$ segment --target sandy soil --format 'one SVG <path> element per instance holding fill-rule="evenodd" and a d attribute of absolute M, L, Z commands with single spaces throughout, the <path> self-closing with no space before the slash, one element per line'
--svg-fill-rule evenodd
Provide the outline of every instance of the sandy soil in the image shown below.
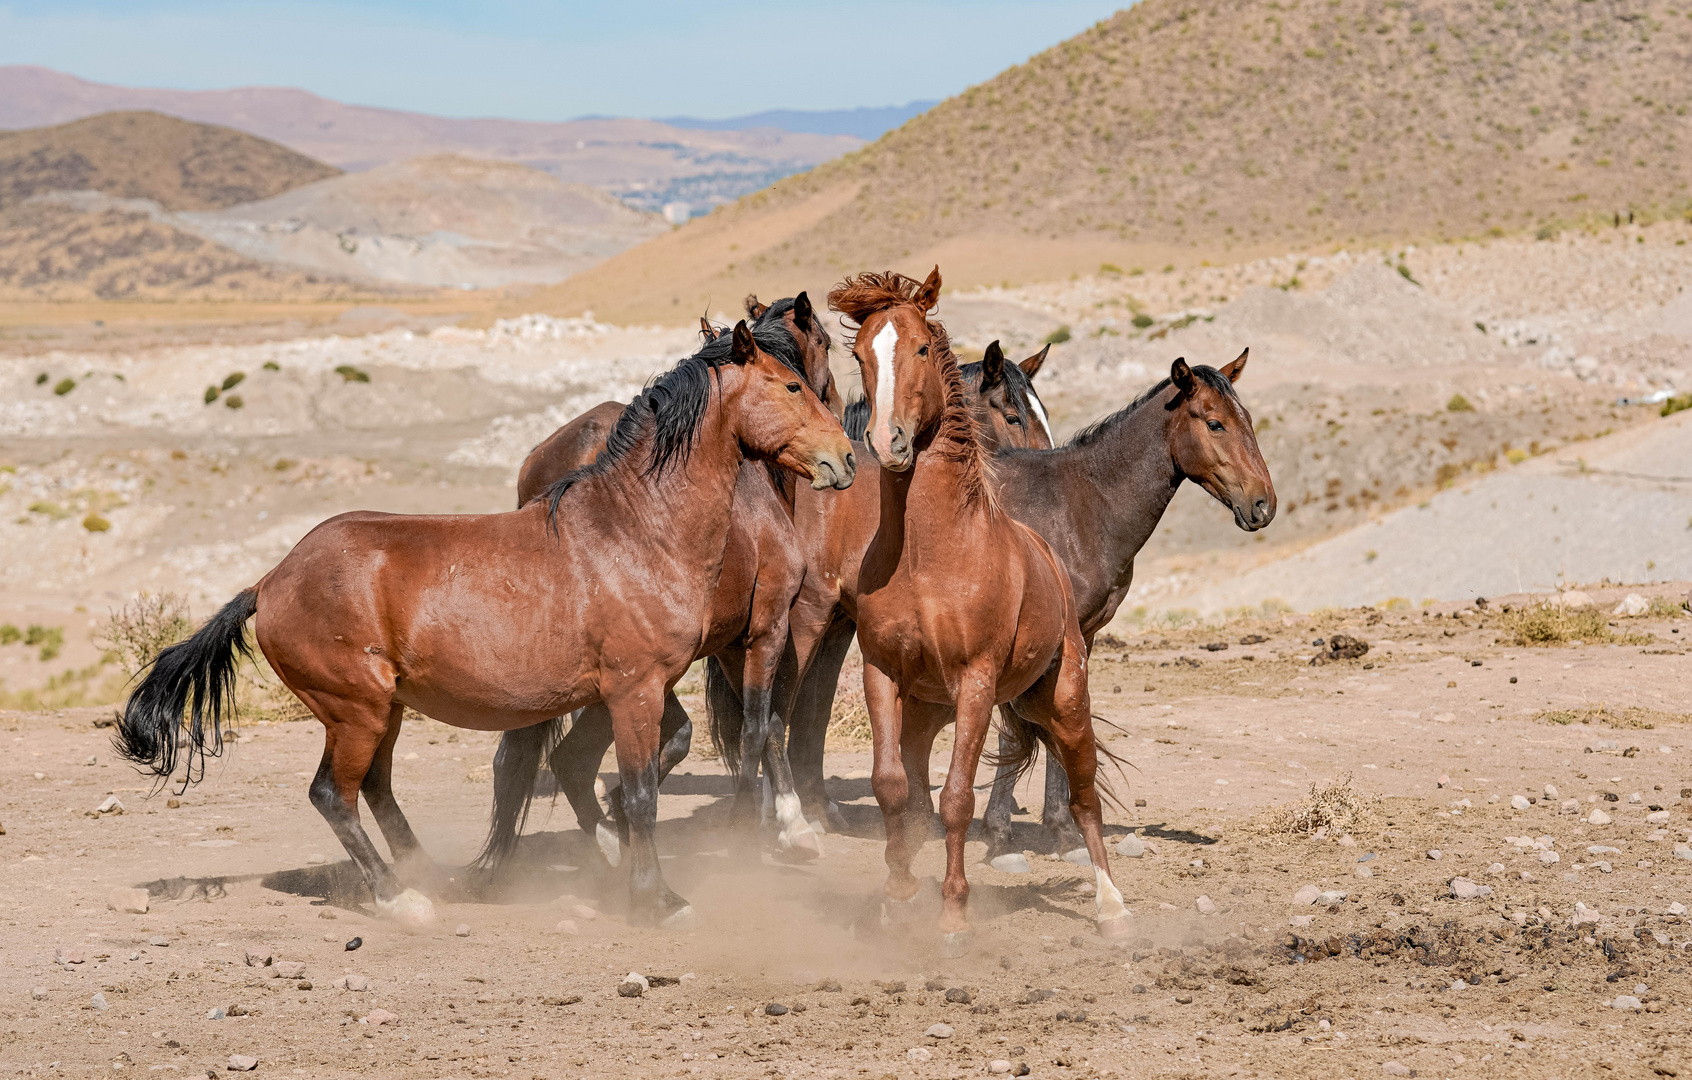
<path fill-rule="evenodd" d="M 715 763 L 690 759 L 666 785 L 660 836 L 667 874 L 704 917 L 692 932 L 640 930 L 624 921 L 624 879 L 600 866 L 562 807 L 530 829 L 520 874 L 495 884 L 455 870 L 461 893 L 442 899 L 440 932 L 410 937 L 373 918 L 337 846 L 304 795 L 322 740 L 315 722 L 250 726 L 205 784 L 168 803 L 110 755 L 96 710 L 0 714 L 10 762 L 0 773 L 5 932 L 0 933 L 0 1063 L 21 1075 L 85 1075 L 118 1067 L 221 1076 L 231 1054 L 257 1057 L 261 1072 L 318 1076 L 954 1076 L 983 1074 L 998 1059 L 1038 1076 L 1371 1076 L 1507 1076 L 1554 1077 L 1684 1075 L 1692 928 L 1676 906 L 1692 900 L 1684 843 L 1689 839 L 1688 617 L 1623 620 L 1634 645 L 1524 648 L 1505 643 L 1500 597 L 1484 613 L 1444 606 L 1413 615 L 1357 609 L 1106 642 L 1093 660 L 1095 702 L 1132 767 L 1116 788 L 1130 808 L 1109 814 L 1112 843 L 1134 830 L 1148 854 L 1112 860 L 1138 926 L 1125 947 L 1106 946 L 1092 933 L 1087 871 L 1045 852 L 1034 820 L 1017 817 L 1034 872 L 1007 875 L 977 864 L 984 847 L 970 844 L 977 948 L 964 960 L 941 961 L 930 925 L 883 926 L 879 826 L 861 748 L 840 747 L 827 764 L 852 833 L 828 837 L 825 858 L 809 865 L 738 854 L 725 835 L 728 782 Z M 396 789 L 434 856 L 454 868 L 473 854 L 487 807 L 490 738 L 419 722 L 399 744 Z M 1264 811 L 1349 775 L 1367 803 L 1361 820 L 1313 838 L 1266 831 Z M 1374 642 L 1366 657 L 1312 667 L 1313 640 L 1342 630 Z M 1626 728 L 1547 721 L 1603 703 Z M 629 971 L 681 980 L 626 999 L 616 989 Z M 108 910 L 112 887 L 145 887 L 146 914 Z M 1345 894 L 1311 906 L 1293 902 L 1306 884 Z M 1489 888 L 1487 897 L 1453 899 L 1455 877 Z M 919 874 L 939 873 L 941 844 L 922 849 Z M 289 979 L 247 957 L 305 965 Z M 124 812 L 90 814 L 111 793 Z"/>

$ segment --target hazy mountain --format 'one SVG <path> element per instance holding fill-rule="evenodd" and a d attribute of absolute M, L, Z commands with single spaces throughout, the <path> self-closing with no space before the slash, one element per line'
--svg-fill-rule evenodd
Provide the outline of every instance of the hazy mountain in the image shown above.
<path fill-rule="evenodd" d="M 761 127 L 772 127 L 791 132 L 851 136 L 870 142 L 936 105 L 938 101 L 914 101 L 904 105 L 880 107 L 862 107 L 846 110 L 772 110 L 721 120 L 710 120 L 688 117 L 663 117 L 659 121 L 675 127 L 692 130 L 743 130 Z"/>

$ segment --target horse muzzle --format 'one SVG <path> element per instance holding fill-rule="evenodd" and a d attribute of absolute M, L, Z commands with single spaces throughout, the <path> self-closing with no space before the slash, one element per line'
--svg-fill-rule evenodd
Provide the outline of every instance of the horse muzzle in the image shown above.
<path fill-rule="evenodd" d="M 1255 532 L 1268 526 L 1274 518 L 1276 511 L 1276 501 L 1272 493 L 1248 499 L 1240 499 L 1232 501 L 1232 507 L 1237 527 L 1246 532 Z"/>
<path fill-rule="evenodd" d="M 888 440 L 888 445 L 884 448 L 876 446 L 873 437 L 868 443 L 880 466 L 893 472 L 903 472 L 909 470 L 914 463 L 914 451 L 908 430 L 902 425 L 896 423 L 891 425 Z"/>
<path fill-rule="evenodd" d="M 811 487 L 816 490 L 836 489 L 843 490 L 850 487 L 855 476 L 855 457 L 849 450 L 843 457 L 832 454 L 821 454 L 813 462 L 811 468 Z"/>

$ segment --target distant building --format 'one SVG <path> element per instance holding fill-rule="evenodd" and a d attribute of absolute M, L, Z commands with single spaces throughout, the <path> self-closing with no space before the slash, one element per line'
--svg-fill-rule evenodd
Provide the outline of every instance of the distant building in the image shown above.
<path fill-rule="evenodd" d="M 691 216 L 691 207 L 689 203 L 681 201 L 672 201 L 663 205 L 661 211 L 662 215 L 666 221 L 673 225 L 679 225 L 688 221 Z"/>

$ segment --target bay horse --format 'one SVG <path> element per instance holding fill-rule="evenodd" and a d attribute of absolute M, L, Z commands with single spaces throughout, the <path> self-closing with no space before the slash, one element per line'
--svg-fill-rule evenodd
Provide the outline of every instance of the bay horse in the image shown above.
<path fill-rule="evenodd" d="M 743 760 L 731 763 L 756 778 L 761 758 L 777 790 L 781 846 L 812 858 L 821 854 L 821 840 L 801 815 L 787 764 L 784 732 L 770 723 L 770 689 L 788 637 L 788 610 L 804 576 L 803 559 L 793 536 L 787 484 L 764 463 L 746 462 L 739 471 L 724 558 L 710 605 L 710 623 L 700 645 L 700 656 L 723 656 L 743 678 L 754 717 Z M 585 833 L 594 838 L 608 862 L 616 866 L 627 826 L 619 788 L 606 793 L 618 830 L 606 819 L 593 785 L 604 753 L 614 740 L 611 715 L 603 702 L 580 708 L 567 725 L 562 720 L 504 733 L 494 760 L 494 804 L 488 837 L 477 864 L 496 871 L 514 851 L 533 798 L 538 766 L 544 756 Z M 832 342 L 803 292 L 770 305 L 747 299 L 757 345 L 800 375 L 824 403 L 840 399 L 827 359 Z M 603 448 L 604 415 L 622 406 L 608 401 L 569 421 L 533 449 L 519 469 L 518 506 L 538 498 L 563 475 L 588 461 Z M 659 784 L 689 752 L 692 724 L 673 690 L 666 693 L 660 735 Z M 754 791 L 738 784 L 734 820 L 743 827 L 753 814 Z M 701 331 L 707 343 L 727 331 L 701 319 Z"/>
<path fill-rule="evenodd" d="M 247 619 L 254 618 L 256 643 L 279 678 L 324 723 L 325 751 L 310 790 L 312 802 L 336 833 L 374 896 L 377 911 L 415 929 L 433 923 L 433 903 L 385 864 L 360 822 L 356 801 L 362 791 L 396 858 L 431 866 L 391 792 L 392 757 L 405 706 L 457 727 L 501 731 L 531 726 L 597 700 L 609 705 L 631 827 L 631 910 L 636 919 L 674 926 L 692 919 L 692 908 L 664 882 L 654 841 L 659 733 L 664 697 L 695 657 L 728 533 L 733 492 L 744 454 L 767 458 L 821 486 L 846 487 L 853 478 L 852 450 L 837 422 L 800 378 L 760 348 L 744 321 L 661 377 L 623 412 L 596 462 L 559 479 L 542 499 L 504 514 L 423 516 L 355 512 L 320 523 L 262 580 L 237 595 L 192 637 L 162 652 L 124 706 L 113 743 L 120 754 L 161 778 L 171 777 L 186 737 L 187 784 L 203 776 L 205 757 L 221 753 Z"/>
<path fill-rule="evenodd" d="M 928 317 L 938 300 L 941 281 L 937 267 L 923 283 L 895 273 L 865 273 L 849 278 L 829 294 L 829 305 L 857 325 L 852 346 L 871 408 L 866 445 L 881 468 L 879 523 L 858 572 L 856 618 L 873 742 L 872 785 L 886 828 L 884 901 L 890 912 L 908 910 L 920 887 L 910 868 L 927 828 L 913 813 L 926 810 L 932 742 L 945 724 L 957 721 L 951 764 L 939 803 L 947 850 L 940 925 L 944 956 L 962 956 L 970 947 L 964 848 L 974 809 L 973 783 L 995 704 L 1014 700 L 1020 730 L 1031 729 L 1056 752 L 1071 780 L 1071 809 L 1086 839 L 1097 877 L 1097 927 L 1111 939 L 1131 932 L 1131 920 L 1111 877 L 1103 837 L 1085 649 L 1067 573 L 1042 538 L 998 507 L 990 477 L 992 466 L 964 397 L 962 375 L 943 326 Z M 1026 738 L 1013 763 L 1030 761 L 1034 739 Z"/>
<path fill-rule="evenodd" d="M 1043 536 L 1068 570 L 1090 656 L 1094 636 L 1113 619 L 1132 583 L 1134 562 L 1181 484 L 1190 479 L 1232 512 L 1237 527 L 1252 532 L 1270 525 L 1276 513 L 1276 492 L 1255 437 L 1251 414 L 1234 391 L 1250 356 L 1247 349 L 1221 370 L 1174 360 L 1170 375 L 1115 413 L 1084 430 L 1054 453 L 1000 451 L 994 459 L 993 483 L 1002 508 Z M 831 814 L 823 781 L 823 744 L 840 669 L 854 635 L 851 572 L 873 529 L 860 516 L 832 523 L 833 557 L 842 567 L 837 607 L 823 596 L 815 609 L 796 609 L 793 620 L 795 639 L 818 636 L 814 654 L 790 710 L 790 760 L 806 815 Z M 1079 863 L 1086 848 L 1068 810 L 1069 790 L 1060 762 L 1048 756 L 1042 821 L 1058 850 Z M 1000 769 L 985 815 L 988 861 L 1012 853 L 1013 769 Z M 876 472 L 867 469 L 849 492 L 817 501 L 845 506 L 863 503 Z M 1009 750 L 1008 736 L 1001 734 L 1001 754 Z"/>

